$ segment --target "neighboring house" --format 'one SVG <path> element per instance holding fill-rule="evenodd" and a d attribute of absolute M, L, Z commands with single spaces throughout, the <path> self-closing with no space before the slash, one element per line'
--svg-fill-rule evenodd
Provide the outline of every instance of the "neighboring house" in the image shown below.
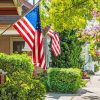
<path fill-rule="evenodd" d="M 20 2 L 19 4 L 18 0 L 0 0 L 0 34 L 10 25 L 14 23 L 15 21 L 19 19 L 21 14 L 22 14 L 22 8 L 20 6 Z M 21 53 L 23 48 L 24 48 L 25 42 L 19 35 L 16 30 L 12 27 L 9 29 L 4 33 L 2 34 L 4 35 L 0 35 L 0 52 L 6 53 L 9 54 L 13 53 L 17 51 L 17 52 Z"/>

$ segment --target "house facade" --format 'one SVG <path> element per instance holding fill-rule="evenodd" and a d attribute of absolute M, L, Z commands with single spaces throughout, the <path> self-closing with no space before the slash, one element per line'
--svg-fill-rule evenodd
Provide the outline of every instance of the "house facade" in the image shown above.
<path fill-rule="evenodd" d="M 0 53 L 5 53 L 10 54 L 16 52 L 21 53 L 23 48 L 24 48 L 25 44 L 25 42 L 19 35 L 16 30 L 12 27 L 11 27 L 7 30 L 5 32 L 5 29 L 11 25 L 19 19 L 22 14 L 23 11 L 21 6 L 20 5 L 19 1 L 17 0 L 0 0 Z"/>

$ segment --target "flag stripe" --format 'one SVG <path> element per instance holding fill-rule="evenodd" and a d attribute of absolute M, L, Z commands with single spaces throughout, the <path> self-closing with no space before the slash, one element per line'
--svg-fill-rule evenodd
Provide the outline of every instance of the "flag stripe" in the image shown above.
<path fill-rule="evenodd" d="M 53 40 L 58 49 L 60 50 L 60 46 L 59 46 L 55 33 L 54 35 L 54 31 L 50 30 L 48 34 Z"/>
<path fill-rule="evenodd" d="M 31 30 L 31 32 L 29 26 L 28 27 L 24 20 L 21 20 L 19 21 L 25 29 L 25 30 L 29 31 L 27 33 L 30 37 L 30 39 L 31 37 L 34 42 L 34 33 L 33 35 L 34 31 Z"/>
<path fill-rule="evenodd" d="M 52 51 L 56 57 L 57 56 L 60 54 L 61 51 L 60 48 L 60 41 L 58 36 L 59 35 L 55 34 L 55 32 L 51 29 L 50 28 L 47 34 L 52 38 L 51 49 L 52 47 Z"/>
<path fill-rule="evenodd" d="M 58 45 L 57 46 L 60 52 L 60 42 L 59 38 L 57 34 L 55 34 L 55 38 L 57 42 Z"/>
<path fill-rule="evenodd" d="M 52 50 L 55 56 L 59 56 L 58 55 L 53 45 L 51 45 Z"/>
<path fill-rule="evenodd" d="M 31 33 L 27 31 L 29 30 L 25 30 L 27 29 L 21 20 L 17 22 L 21 29 L 24 31 L 26 36 L 29 37 L 30 40 L 33 44 L 34 40 L 34 37 L 29 34 Z"/>
<path fill-rule="evenodd" d="M 57 53 L 59 54 L 59 49 L 57 47 L 57 45 L 56 45 L 54 40 L 52 40 L 52 45 Z"/>
<path fill-rule="evenodd" d="M 20 30 L 20 28 L 17 23 L 14 25 L 13 26 L 19 33 L 25 40 L 28 44 L 31 49 L 33 48 L 33 44 L 29 41 L 28 37 L 25 37 L 24 32 Z"/>
<path fill-rule="evenodd" d="M 22 34 L 24 38 L 28 40 L 31 46 L 32 47 L 33 47 L 33 43 L 25 32 L 21 27 L 18 22 L 17 24 L 16 22 L 16 26 L 20 29 L 21 33 L 21 36 Z"/>
<path fill-rule="evenodd" d="M 32 33 L 34 35 L 36 30 L 34 28 L 31 24 L 26 17 L 23 17 L 22 19 L 25 24 L 29 29 Z"/>

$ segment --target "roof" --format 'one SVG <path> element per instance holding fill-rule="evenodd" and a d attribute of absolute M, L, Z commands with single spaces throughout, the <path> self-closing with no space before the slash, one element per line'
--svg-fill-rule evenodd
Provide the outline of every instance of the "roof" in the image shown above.
<path fill-rule="evenodd" d="M 17 15 L 0 15 L 0 24 L 2 24 L 7 23 L 5 24 L 9 23 L 9 24 L 13 23 L 19 19 L 21 17 Z"/>
<path fill-rule="evenodd" d="M 16 3 L 15 0 L 0 0 L 0 35 L 8 26 L 8 25 L 12 24 L 18 20 L 20 18 L 19 11 L 21 11 L 21 9 L 18 9 L 21 7 L 18 7 L 17 3 L 19 2 L 16 0 Z M 19 35 L 19 34 L 15 29 L 11 27 L 12 28 L 8 29 L 5 33 L 2 34 L 5 35 Z M 27 11 L 28 9 L 24 7 L 24 10 Z"/>
<path fill-rule="evenodd" d="M 19 33 L 13 27 L 11 27 L 9 29 L 5 31 L 6 28 L 9 27 L 10 24 L 7 24 L 5 25 L 5 24 L 0 24 L 0 34 L 2 34 L 2 35 L 19 35 Z M 3 34 L 1 33 L 4 32 Z M 4 31 L 5 31 L 5 32 Z"/>

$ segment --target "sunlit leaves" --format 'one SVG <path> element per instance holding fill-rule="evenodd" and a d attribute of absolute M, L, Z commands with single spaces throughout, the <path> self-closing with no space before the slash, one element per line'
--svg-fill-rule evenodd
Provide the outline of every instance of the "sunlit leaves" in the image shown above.
<path fill-rule="evenodd" d="M 45 1 L 45 5 L 44 3 L 40 4 L 43 6 L 44 5 L 45 10 L 43 10 L 41 9 L 42 14 L 41 12 L 42 25 L 43 27 L 49 24 L 51 24 L 54 29 L 59 32 L 60 32 L 67 29 L 74 29 L 78 28 L 76 29 L 84 28 L 86 24 L 86 20 L 91 19 L 92 17 L 91 12 L 93 9 L 100 10 L 100 1 L 98 0 L 51 0 L 51 2 L 46 2 L 48 1 L 42 0 Z M 47 15 L 43 13 L 48 13 L 48 16 L 43 16 L 45 15 Z"/>

